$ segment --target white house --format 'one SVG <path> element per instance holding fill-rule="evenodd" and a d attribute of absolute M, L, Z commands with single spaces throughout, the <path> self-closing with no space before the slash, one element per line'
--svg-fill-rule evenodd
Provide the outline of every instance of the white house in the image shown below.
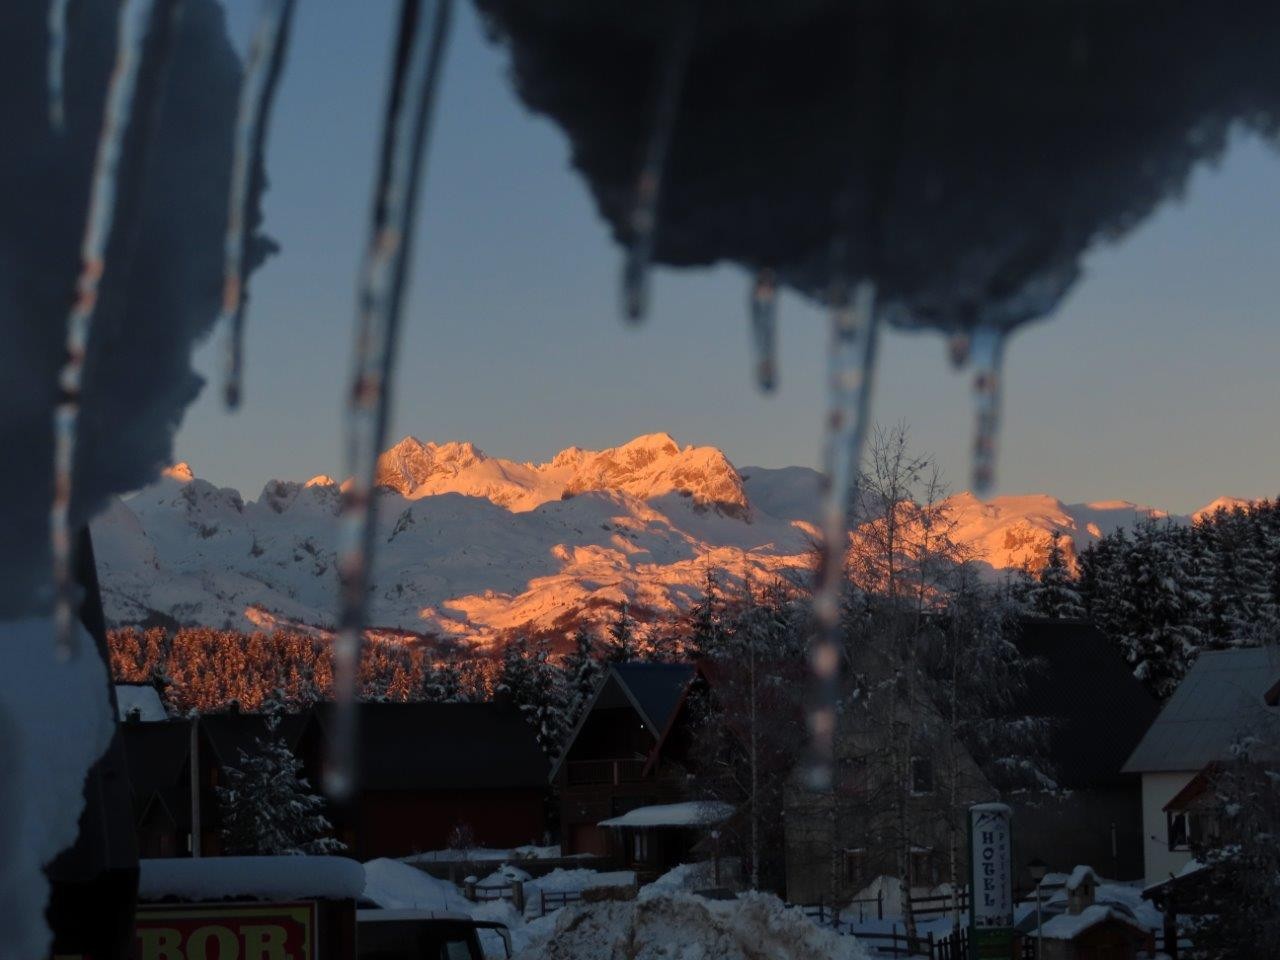
<path fill-rule="evenodd" d="M 1231 744 L 1243 735 L 1257 732 L 1268 716 L 1280 717 L 1276 701 L 1280 688 L 1280 652 L 1265 648 L 1203 652 L 1128 759 L 1122 772 L 1141 774 L 1145 880 L 1148 885 L 1165 880 L 1179 872 L 1191 858 L 1190 844 L 1199 837 L 1203 824 L 1187 820 L 1196 816 L 1168 809 L 1170 803 L 1210 763 L 1228 758 Z"/>

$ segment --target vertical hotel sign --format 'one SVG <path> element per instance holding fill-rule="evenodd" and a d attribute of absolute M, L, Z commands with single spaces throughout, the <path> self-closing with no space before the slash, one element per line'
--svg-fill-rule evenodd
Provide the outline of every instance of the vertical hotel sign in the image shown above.
<path fill-rule="evenodd" d="M 1006 960 L 1012 956 L 1014 919 L 1013 915 L 1011 809 L 1006 805 L 997 803 L 975 805 L 969 809 L 971 912 L 970 940 L 972 960 L 999 958 Z"/>

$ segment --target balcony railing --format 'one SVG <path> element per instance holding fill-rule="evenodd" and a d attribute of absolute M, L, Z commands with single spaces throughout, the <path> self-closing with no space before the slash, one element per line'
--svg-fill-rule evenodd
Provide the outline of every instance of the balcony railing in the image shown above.
<path fill-rule="evenodd" d="M 571 761 L 566 764 L 568 785 L 617 784 L 641 781 L 646 761 L 642 759 L 627 758 Z"/>

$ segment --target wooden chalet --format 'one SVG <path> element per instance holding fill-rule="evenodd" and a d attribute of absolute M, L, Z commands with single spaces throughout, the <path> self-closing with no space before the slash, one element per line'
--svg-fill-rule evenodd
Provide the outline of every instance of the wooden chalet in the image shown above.
<path fill-rule="evenodd" d="M 545 840 L 548 762 L 532 729 L 512 706 L 492 703 L 366 703 L 359 706 L 361 787 L 352 805 L 328 812 L 337 836 L 348 845 L 348 855 L 362 859 L 403 856 L 446 847 L 454 827 L 466 826 L 478 846 L 508 847 Z M 199 817 L 198 852 L 205 857 L 222 854 L 217 787 L 225 783 L 225 768 L 239 765 L 241 753 L 253 754 L 256 741 L 267 733 L 264 716 L 231 711 L 188 719 L 120 724 L 129 773 L 139 849 L 145 858 L 192 856 L 192 822 Z M 328 708 L 283 715 L 277 733 L 301 761 L 303 775 L 319 790 Z M 199 803 L 192 804 L 192 756 L 194 749 Z"/>
<path fill-rule="evenodd" d="M 662 868 L 687 851 L 682 842 L 672 841 L 673 845 L 647 838 L 648 831 L 602 826 L 605 821 L 630 824 L 619 819 L 637 809 L 679 803 L 688 799 L 687 740 L 675 723 L 696 674 L 692 663 L 612 663 L 572 732 L 550 775 L 560 799 L 561 848 L 564 855 L 587 854 L 610 856 L 643 872 Z"/>
<path fill-rule="evenodd" d="M 399 857 L 422 851 L 445 849 L 456 826 L 468 828 L 477 846 L 499 848 L 545 842 L 548 760 L 537 741 L 535 732 L 515 707 L 504 703 L 365 703 L 360 706 L 359 731 L 361 779 L 355 807 L 334 814 L 338 837 L 348 844 L 349 855 L 364 860 L 380 857 Z"/>

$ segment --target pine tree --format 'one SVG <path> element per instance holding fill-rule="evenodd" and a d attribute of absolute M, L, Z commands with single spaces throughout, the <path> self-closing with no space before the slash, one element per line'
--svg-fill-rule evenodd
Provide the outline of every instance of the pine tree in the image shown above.
<path fill-rule="evenodd" d="M 1085 615 L 1080 595 L 1074 584 L 1059 537 L 1055 536 L 1046 563 L 1028 597 L 1031 610 L 1039 615 L 1056 619 L 1076 619 Z"/>
<path fill-rule="evenodd" d="M 1196 956 L 1214 960 L 1280 956 L 1280 762 L 1280 737 L 1273 725 L 1233 745 L 1231 759 L 1213 769 L 1207 808 L 1199 811 L 1200 823 L 1212 823 L 1216 829 L 1204 830 L 1198 841 L 1193 837 L 1193 850 L 1196 860 L 1205 867 L 1197 885 L 1205 901 L 1199 910 L 1193 936 Z"/>
<path fill-rule="evenodd" d="M 689 655 L 695 660 L 718 656 L 721 652 L 725 641 L 725 602 L 719 581 L 714 570 L 708 567 L 705 573 L 702 588 L 702 595 L 690 613 Z"/>
<path fill-rule="evenodd" d="M 584 626 L 579 626 L 573 637 L 573 647 L 562 665 L 565 687 L 566 709 L 565 729 L 573 729 L 587 704 L 593 696 L 604 674 L 604 668 L 597 656 L 595 639 Z"/>
<path fill-rule="evenodd" d="M 530 665 L 532 652 L 528 638 L 522 635 L 509 642 L 503 651 L 497 682 L 495 686 L 495 694 L 510 700 L 518 706 L 532 702 L 534 681 Z"/>
<path fill-rule="evenodd" d="M 530 683 L 523 702 L 516 701 L 522 713 L 535 730 L 539 744 L 547 755 L 553 758 L 560 753 L 566 733 L 566 693 L 562 673 L 551 660 L 549 639 L 544 636 L 536 645 L 529 662 L 528 671 Z"/>
<path fill-rule="evenodd" d="M 624 599 L 620 605 L 617 617 L 609 624 L 608 631 L 609 639 L 606 646 L 606 659 L 610 662 L 618 663 L 635 661 L 640 657 L 635 635 L 635 624 L 629 613 L 628 604 Z"/>
<path fill-rule="evenodd" d="M 312 793 L 308 780 L 301 776 L 302 763 L 292 752 L 279 733 L 279 713 L 267 715 L 265 736 L 256 738 L 252 752 L 240 751 L 238 766 L 225 767 L 226 784 L 216 788 L 222 821 L 221 834 L 227 854 L 238 855 L 332 854 L 345 849 L 345 845 L 332 836 L 332 826 L 324 814 L 324 799 Z"/>
<path fill-rule="evenodd" d="M 424 697 L 428 702 L 447 703 L 460 702 L 462 698 L 463 679 L 457 661 L 451 652 L 447 652 L 440 662 L 432 666 L 424 681 Z"/>
<path fill-rule="evenodd" d="M 1206 601 L 1193 576 L 1189 531 L 1149 519 L 1138 524 L 1127 560 L 1128 578 L 1134 608 L 1132 618 L 1125 626 L 1120 639 L 1137 676 L 1159 697 L 1166 698 L 1172 693 L 1197 655 L 1202 641 L 1202 634 L 1194 622 L 1195 611 Z"/>

